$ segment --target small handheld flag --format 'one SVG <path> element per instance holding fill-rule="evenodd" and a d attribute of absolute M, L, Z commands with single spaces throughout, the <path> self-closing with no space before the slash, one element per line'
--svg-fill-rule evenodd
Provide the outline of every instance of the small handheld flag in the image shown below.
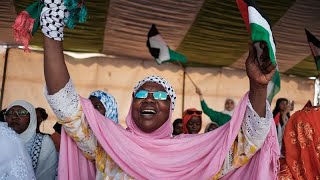
<path fill-rule="evenodd" d="M 251 37 L 251 39 L 254 44 L 257 51 L 258 56 L 257 57 L 260 62 L 260 57 L 261 51 L 259 51 L 259 42 L 263 41 L 267 43 L 269 52 L 269 57 L 273 65 L 277 66 L 276 57 L 276 48 L 270 25 L 264 15 L 257 9 L 253 0 L 236 0 L 239 10 L 241 14 L 246 25 L 248 31 Z M 267 90 L 267 98 L 270 104 L 275 95 L 280 91 L 280 75 L 277 69 L 271 81 L 269 82 Z"/>
<path fill-rule="evenodd" d="M 185 56 L 174 51 L 170 49 L 164 40 L 161 36 L 156 27 L 153 23 L 152 26 L 149 31 L 148 36 L 147 42 L 147 46 L 151 55 L 155 58 L 157 63 L 160 64 L 167 62 L 171 62 L 178 61 L 182 63 L 186 63 L 187 61 L 186 57 Z"/>
<path fill-rule="evenodd" d="M 320 41 L 312 34 L 306 29 L 305 30 L 307 37 L 309 45 L 310 48 L 316 64 L 317 70 L 320 71 Z"/>
<path fill-rule="evenodd" d="M 40 1 L 36 1 L 38 2 L 35 2 L 29 6 L 23 11 L 18 15 L 13 26 L 12 27 L 14 31 L 14 36 L 16 41 L 20 43 L 24 46 L 26 51 L 29 51 L 28 44 L 29 46 L 29 42 L 32 37 L 36 32 L 39 26 L 40 22 L 40 15 L 41 11 L 44 6 L 44 3 Z"/>
<path fill-rule="evenodd" d="M 13 26 L 15 40 L 20 43 L 24 46 L 25 51 L 30 51 L 28 47 L 29 43 L 31 39 L 38 29 L 41 23 L 43 31 L 43 19 L 45 19 L 45 26 L 48 27 L 44 34 L 50 38 L 57 40 L 50 35 L 49 34 L 54 31 L 59 31 L 60 27 L 64 27 L 64 21 L 69 28 L 74 28 L 76 22 L 82 23 L 86 21 L 87 9 L 83 0 L 37 0 L 18 15 Z M 62 39 L 61 37 L 57 39 Z"/>

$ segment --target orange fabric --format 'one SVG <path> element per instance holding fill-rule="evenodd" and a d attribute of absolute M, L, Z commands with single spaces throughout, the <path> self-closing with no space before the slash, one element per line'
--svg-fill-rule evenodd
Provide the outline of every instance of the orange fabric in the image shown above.
<path fill-rule="evenodd" d="M 188 109 L 183 112 L 183 119 L 182 117 L 183 125 L 183 133 L 185 134 L 189 134 L 187 127 L 187 124 L 189 120 L 190 120 L 192 116 L 199 116 L 202 120 L 202 116 L 200 115 L 198 115 L 195 113 L 191 115 L 188 114 L 187 111 L 201 111 L 196 109 L 196 108 L 190 108 Z"/>
<path fill-rule="evenodd" d="M 287 164 L 286 165 L 286 160 L 285 158 L 281 158 L 280 161 L 280 169 L 279 174 L 278 176 L 279 180 L 293 180 L 293 178 L 289 168 Z"/>
<path fill-rule="evenodd" d="M 304 109 L 296 112 L 289 120 L 287 124 L 285 129 L 283 142 L 284 146 L 284 153 L 285 158 L 280 160 L 280 168 L 279 179 L 309 179 L 320 180 L 320 107 L 305 107 Z"/>

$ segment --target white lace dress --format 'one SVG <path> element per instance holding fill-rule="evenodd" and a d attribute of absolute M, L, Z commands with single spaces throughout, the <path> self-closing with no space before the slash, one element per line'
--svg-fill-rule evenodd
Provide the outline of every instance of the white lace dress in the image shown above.
<path fill-rule="evenodd" d="M 0 122 L 0 146 L 1 150 L 0 157 L 0 180 L 36 180 L 33 169 L 30 157 L 26 150 L 24 146 L 17 135 L 12 129 L 7 126 L 8 123 Z"/>
<path fill-rule="evenodd" d="M 71 80 L 58 92 L 50 96 L 46 91 L 45 94 L 46 98 L 59 120 L 70 137 L 74 139 L 77 145 L 88 159 L 95 161 L 97 170 L 97 175 L 96 179 L 131 179 L 131 177 L 118 166 L 103 149 L 97 141 L 89 126 L 81 107 L 79 96 L 77 93 Z M 221 169 L 212 179 L 218 179 L 235 169 L 246 164 L 249 160 L 262 146 L 270 130 L 271 124 L 273 120 L 273 116 L 270 110 L 269 104 L 267 103 L 265 118 L 261 118 L 254 110 L 249 100 L 248 105 L 242 125 L 241 129 L 228 154 Z"/>

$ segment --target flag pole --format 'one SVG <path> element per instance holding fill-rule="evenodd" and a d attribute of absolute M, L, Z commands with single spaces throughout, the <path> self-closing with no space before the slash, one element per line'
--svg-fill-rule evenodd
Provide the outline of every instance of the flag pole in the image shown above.
<path fill-rule="evenodd" d="M 193 84 L 195 88 L 197 88 L 196 84 L 194 82 L 186 71 L 185 68 L 180 61 L 177 61 L 178 63 L 181 67 L 186 75 L 192 83 Z"/>
<path fill-rule="evenodd" d="M 183 84 L 182 99 L 182 117 L 183 115 L 184 110 L 185 90 L 185 76 L 187 76 L 194 86 L 196 88 L 197 88 L 196 84 L 194 82 L 186 71 L 185 68 L 180 61 L 177 61 L 181 68 L 182 68 L 183 72 Z"/>
<path fill-rule="evenodd" d="M 184 70 L 183 71 L 183 83 L 182 98 L 182 109 L 181 114 L 182 112 L 181 117 L 183 117 L 184 108 L 185 96 L 185 74 L 186 74 Z"/>
<path fill-rule="evenodd" d="M 2 110 L 4 95 L 5 86 L 7 70 L 8 58 L 10 47 L 6 46 L 5 55 L 5 59 L 3 73 L 2 82 L 0 96 L 0 110 Z"/>
<path fill-rule="evenodd" d="M 318 70 L 318 75 L 316 79 L 315 80 L 315 85 L 314 83 L 315 87 L 314 102 L 314 106 L 319 106 L 320 104 L 320 74 Z"/>

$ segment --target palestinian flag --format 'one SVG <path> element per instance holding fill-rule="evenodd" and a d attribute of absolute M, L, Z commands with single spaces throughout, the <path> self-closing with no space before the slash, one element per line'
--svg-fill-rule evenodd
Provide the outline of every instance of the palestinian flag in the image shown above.
<path fill-rule="evenodd" d="M 317 70 L 320 71 L 320 41 L 312 34 L 306 29 L 305 30 L 307 37 L 310 48 L 316 64 Z"/>
<path fill-rule="evenodd" d="M 14 24 L 12 27 L 14 31 L 14 37 L 17 42 L 22 44 L 24 46 L 24 50 L 29 52 L 30 51 L 28 47 L 30 41 L 33 36 L 36 32 L 39 27 L 40 23 L 40 16 L 42 8 L 46 5 L 41 1 L 36 1 L 38 2 L 35 2 L 29 6 L 17 16 Z"/>
<path fill-rule="evenodd" d="M 280 75 L 278 69 L 277 69 L 267 87 L 267 99 L 270 104 L 271 104 L 273 98 L 280 90 Z"/>
<path fill-rule="evenodd" d="M 270 25 L 265 16 L 257 9 L 253 0 L 236 0 L 239 9 L 245 23 L 248 31 L 251 37 L 251 39 L 254 44 L 257 51 L 257 57 L 259 61 L 261 61 L 260 56 L 262 54 L 262 50 L 259 47 L 259 42 L 263 41 L 267 43 L 269 52 L 269 57 L 273 64 L 277 67 L 276 57 L 275 52 L 276 54 L 276 48 Z M 280 90 L 280 75 L 277 69 L 272 79 L 268 85 L 268 90 L 267 97 L 270 104 L 273 98 Z"/>
<path fill-rule="evenodd" d="M 167 62 L 171 62 L 178 61 L 182 63 L 186 63 L 187 61 L 186 57 L 185 56 L 174 51 L 170 49 L 161 36 L 158 31 L 155 25 L 153 24 L 150 30 L 149 30 L 147 42 L 147 46 L 151 55 L 155 58 L 157 63 L 160 64 Z"/>

